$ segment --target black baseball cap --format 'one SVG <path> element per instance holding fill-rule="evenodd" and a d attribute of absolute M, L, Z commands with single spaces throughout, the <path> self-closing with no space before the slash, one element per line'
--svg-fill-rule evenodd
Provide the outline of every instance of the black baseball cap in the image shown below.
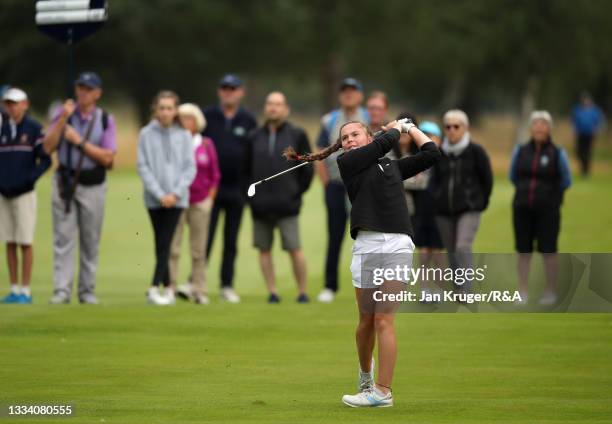
<path fill-rule="evenodd" d="M 102 88 L 102 81 L 98 74 L 88 71 L 80 74 L 78 78 L 75 81 L 75 85 L 83 85 L 92 88 Z"/>
<path fill-rule="evenodd" d="M 223 76 L 219 82 L 219 87 L 228 87 L 237 88 L 242 86 L 242 82 L 240 78 L 234 74 L 227 74 Z"/>
<path fill-rule="evenodd" d="M 363 91 L 363 86 L 361 82 L 354 78 L 348 77 L 343 80 L 340 86 L 340 91 L 344 90 L 346 88 L 353 88 L 359 91 Z"/>

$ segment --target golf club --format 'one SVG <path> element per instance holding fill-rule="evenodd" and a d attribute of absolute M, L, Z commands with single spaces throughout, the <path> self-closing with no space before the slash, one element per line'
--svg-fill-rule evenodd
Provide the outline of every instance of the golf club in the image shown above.
<path fill-rule="evenodd" d="M 312 162 L 304 162 L 302 163 L 278 173 L 264 179 L 251 184 L 248 189 L 247 195 L 250 197 L 254 197 L 256 190 L 256 186 L 272 179 L 289 172 L 308 164 Z"/>

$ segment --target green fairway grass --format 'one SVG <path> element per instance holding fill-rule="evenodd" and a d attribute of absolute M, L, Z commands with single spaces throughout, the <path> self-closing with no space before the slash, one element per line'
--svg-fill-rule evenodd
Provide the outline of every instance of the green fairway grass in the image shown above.
<path fill-rule="evenodd" d="M 134 171 L 111 172 L 98 275 L 99 306 L 47 306 L 52 290 L 50 175 L 38 183 L 39 210 L 33 282 L 34 306 L 0 305 L 0 404 L 4 413 L 10 404 L 72 404 L 76 416 L 62 419 L 0 418 L 0 422 L 89 423 L 375 423 L 612 423 L 612 314 L 398 314 L 399 355 L 394 383 L 395 407 L 386 409 L 355 410 L 340 403 L 341 395 L 356 391 L 357 364 L 353 334 L 357 317 L 349 271 L 351 239 L 347 237 L 342 254 L 340 295 L 334 304 L 295 304 L 296 290 L 287 256 L 275 242 L 274 255 L 282 304 L 268 306 L 256 252 L 251 246 L 251 217 L 246 210 L 240 238 L 235 284 L 244 301 L 236 306 L 218 301 L 218 278 L 222 239 L 218 233 L 208 273 L 212 304 L 204 307 L 181 303 L 174 307 L 159 308 L 145 305 L 145 295 L 154 266 L 152 232 L 143 204 L 141 184 Z M 565 198 L 559 247 L 562 252 L 612 252 L 612 176 L 600 175 L 587 180 L 577 179 Z M 306 196 L 300 223 L 309 272 L 309 293 L 314 300 L 321 287 L 326 240 L 326 229 L 322 190 L 316 181 Z M 505 177 L 497 177 L 489 210 L 484 214 L 474 250 L 480 252 L 513 252 L 511 201 L 513 190 Z M 0 295 L 9 290 L 3 246 L 0 250 Z M 181 280 L 189 273 L 186 248 L 181 263 Z"/>

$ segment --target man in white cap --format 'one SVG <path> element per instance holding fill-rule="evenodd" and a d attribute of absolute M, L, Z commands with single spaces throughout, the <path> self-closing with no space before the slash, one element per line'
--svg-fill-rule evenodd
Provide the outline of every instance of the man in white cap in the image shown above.
<path fill-rule="evenodd" d="M 51 160 L 42 143 L 43 136 L 41 124 L 26 115 L 29 105 L 27 94 L 22 90 L 14 87 L 5 91 L 2 97 L 6 113 L 0 114 L 0 240 L 6 243 L 7 260 L 11 287 L 11 292 L 1 301 L 5 303 L 32 304 L 30 285 L 33 257 L 33 243 L 36 220 L 37 199 L 34 187 L 36 181 L 50 166 Z M 18 245 L 21 251 L 21 279 L 18 270 Z"/>

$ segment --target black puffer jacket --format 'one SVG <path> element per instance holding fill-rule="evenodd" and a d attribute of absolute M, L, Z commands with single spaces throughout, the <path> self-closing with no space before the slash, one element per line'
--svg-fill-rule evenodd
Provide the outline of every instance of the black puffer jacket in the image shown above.
<path fill-rule="evenodd" d="M 436 208 L 436 213 L 440 215 L 455 216 L 470 211 L 482 211 L 487 208 L 492 190 L 493 180 L 489 157 L 481 146 L 470 141 L 467 147 L 458 156 L 443 153 L 441 158 L 434 166 L 432 182 L 432 187 Z"/>
<path fill-rule="evenodd" d="M 270 137 L 270 133 L 267 126 L 258 128 L 249 135 L 249 157 L 248 170 L 251 182 L 261 180 L 298 164 L 298 162 L 287 162 L 282 155 L 284 149 L 291 146 L 300 154 L 311 152 L 310 145 L 306 133 L 301 129 L 286 121 L 277 131 L 275 139 Z M 249 200 L 253 217 L 262 220 L 274 220 L 299 214 L 302 194 L 308 189 L 313 177 L 313 165 L 306 165 L 302 167 L 257 186 L 256 195 Z"/>

